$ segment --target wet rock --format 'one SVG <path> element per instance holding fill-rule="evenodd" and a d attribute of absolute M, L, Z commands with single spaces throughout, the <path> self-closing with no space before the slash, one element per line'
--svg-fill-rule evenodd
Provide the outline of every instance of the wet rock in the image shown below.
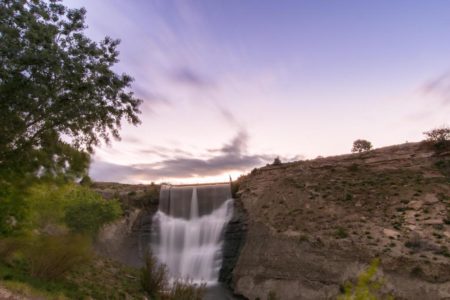
<path fill-rule="evenodd" d="M 237 261 L 246 236 L 247 228 L 247 214 L 244 209 L 242 203 L 239 198 L 234 201 L 234 207 L 233 216 L 226 228 L 224 233 L 223 254 L 223 259 L 222 266 L 219 273 L 219 281 L 227 284 L 232 286 L 232 273 L 235 267 Z"/>

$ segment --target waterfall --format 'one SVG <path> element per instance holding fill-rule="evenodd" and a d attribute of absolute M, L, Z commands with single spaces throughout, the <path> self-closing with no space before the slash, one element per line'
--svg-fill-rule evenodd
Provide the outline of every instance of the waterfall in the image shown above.
<path fill-rule="evenodd" d="M 193 186 L 162 186 L 160 194 L 160 203 L 158 212 L 153 216 L 154 232 L 152 240 L 152 251 L 159 261 L 167 266 L 171 279 L 188 279 L 194 282 L 205 282 L 209 284 L 218 282 L 218 274 L 221 267 L 222 257 L 223 232 L 226 225 L 232 216 L 233 208 L 229 184 L 217 184 L 213 185 Z"/>

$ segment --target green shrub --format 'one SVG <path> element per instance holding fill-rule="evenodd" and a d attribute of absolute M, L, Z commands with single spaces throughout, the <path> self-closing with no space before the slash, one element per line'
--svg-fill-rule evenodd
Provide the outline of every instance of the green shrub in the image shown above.
<path fill-rule="evenodd" d="M 28 241 L 28 245 L 21 250 L 24 260 L 28 264 L 30 275 L 45 279 L 60 279 L 68 272 L 79 266 L 86 264 L 90 261 L 92 254 L 91 255 L 90 239 L 76 235 L 66 235 L 64 236 L 38 236 L 33 238 Z"/>
<path fill-rule="evenodd" d="M 27 222 L 30 229 L 36 229 L 40 230 L 45 228 L 49 225 L 64 224 L 64 215 L 66 206 L 68 201 L 67 196 L 71 190 L 78 187 L 71 185 L 60 185 L 52 183 L 39 183 L 30 187 L 27 192 L 26 201 L 28 208 L 28 217 Z"/>
<path fill-rule="evenodd" d="M 4 183 L 0 182 L 0 236 L 8 236 L 14 233 L 19 231 L 23 228 L 24 222 L 23 222 L 27 217 L 28 209 L 23 197 L 19 191 L 15 188 L 11 186 Z"/>
<path fill-rule="evenodd" d="M 140 273 L 140 279 L 141 287 L 150 298 L 150 299 L 173 300 L 202 300 L 205 292 L 206 284 L 195 284 L 188 280 L 176 280 L 172 283 L 169 283 L 167 267 L 164 265 L 158 264 L 157 259 L 149 252 L 145 259 L 145 264 Z"/>
<path fill-rule="evenodd" d="M 171 300 L 202 300 L 205 292 L 205 284 L 196 285 L 189 281 L 184 281 L 178 280 L 173 283 L 171 288 L 168 294 L 163 297 L 164 299 Z"/>
<path fill-rule="evenodd" d="M 346 238 L 348 237 L 348 234 L 344 227 L 338 227 L 335 232 L 336 239 L 337 238 L 341 238 L 339 239 Z"/>
<path fill-rule="evenodd" d="M 122 215 L 122 211 L 120 204 L 117 200 L 105 200 L 98 194 L 87 188 L 80 187 L 72 190 L 67 196 L 67 204 L 65 210 L 64 220 L 66 225 L 70 228 L 71 231 L 77 233 L 85 233 L 95 235 L 102 226 L 115 220 Z"/>
<path fill-rule="evenodd" d="M 89 187 L 92 186 L 93 182 L 91 178 L 89 177 L 91 176 L 85 175 L 80 181 L 80 185 Z"/>
<path fill-rule="evenodd" d="M 5 264 L 10 264 L 14 254 L 18 251 L 23 248 L 24 244 L 24 243 L 23 239 L 16 237 L 6 237 L 8 238 L 0 239 L 0 262 L 7 263 Z"/>
<path fill-rule="evenodd" d="M 150 253 L 145 257 L 145 266 L 141 269 L 140 278 L 141 285 L 143 289 L 148 295 L 151 299 L 159 299 L 163 291 L 167 288 L 168 284 L 167 269 L 165 265 L 159 265 L 155 257 Z"/>
<path fill-rule="evenodd" d="M 344 287 L 344 294 L 339 296 L 338 296 L 337 300 L 375 300 L 382 299 L 379 294 L 379 292 L 383 284 L 383 278 L 377 278 L 376 275 L 380 262 L 378 258 L 372 261 L 369 267 L 358 276 L 357 284 L 346 283 Z M 394 299 L 390 296 L 387 296 L 386 299 Z"/>

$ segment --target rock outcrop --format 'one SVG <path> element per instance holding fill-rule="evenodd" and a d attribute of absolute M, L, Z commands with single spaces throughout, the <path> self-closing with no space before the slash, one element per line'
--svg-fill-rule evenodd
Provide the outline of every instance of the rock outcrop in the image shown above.
<path fill-rule="evenodd" d="M 117 198 L 121 201 L 123 207 L 125 207 L 125 216 L 119 220 L 102 228 L 97 237 L 95 243 L 95 247 L 96 251 L 104 256 L 108 257 L 130 266 L 139 267 L 143 265 L 143 258 L 150 245 L 152 230 L 152 219 L 154 214 L 158 208 L 159 186 L 151 185 L 132 185 L 112 183 L 95 183 L 93 188 L 106 199 Z"/>
<path fill-rule="evenodd" d="M 254 171 L 240 181 L 239 200 L 248 214 L 246 238 L 232 277 L 232 283 L 235 292 L 251 300 L 266 299 L 270 295 L 276 295 L 277 299 L 335 299 L 346 280 L 351 280 L 376 257 L 381 257 L 380 271 L 385 279 L 384 292 L 392 294 L 398 299 L 450 299 L 450 152 L 436 153 L 429 145 L 411 143 L 379 149 L 359 154 L 338 156 L 265 167 Z"/>
<path fill-rule="evenodd" d="M 219 274 L 219 281 L 224 283 L 228 285 L 232 284 L 232 273 L 234 269 L 238 259 L 241 250 L 244 244 L 245 239 L 247 230 L 247 214 L 244 209 L 241 201 L 235 201 L 234 204 L 233 216 L 226 228 L 224 234 L 223 252 L 223 256 L 222 267 Z"/>

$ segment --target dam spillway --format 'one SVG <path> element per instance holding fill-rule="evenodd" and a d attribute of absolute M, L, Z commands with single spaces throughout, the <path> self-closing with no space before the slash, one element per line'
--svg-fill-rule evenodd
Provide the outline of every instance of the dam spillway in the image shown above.
<path fill-rule="evenodd" d="M 160 262 L 166 265 L 171 279 L 188 279 L 194 282 L 204 282 L 208 284 L 217 283 L 222 260 L 223 232 L 233 213 L 233 202 L 229 184 L 212 184 L 210 185 L 184 186 L 175 186 L 165 185 L 161 187 L 159 209 L 153 218 L 154 230 L 151 244 L 153 253 Z"/>

